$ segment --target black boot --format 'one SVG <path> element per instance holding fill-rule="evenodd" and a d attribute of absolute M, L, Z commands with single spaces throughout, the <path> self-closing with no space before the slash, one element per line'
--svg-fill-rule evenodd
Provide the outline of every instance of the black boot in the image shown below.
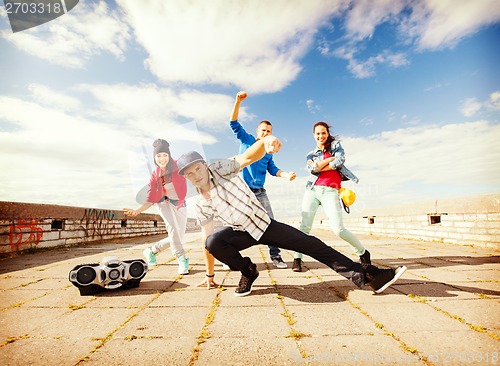
<path fill-rule="evenodd" d="M 407 266 L 400 266 L 395 269 L 394 268 L 382 269 L 372 265 L 367 265 L 363 270 L 365 278 L 365 284 L 371 286 L 375 293 L 381 293 L 400 278 L 403 273 L 407 270 Z"/>
<path fill-rule="evenodd" d="M 259 272 L 257 269 L 255 264 L 251 263 L 249 266 L 241 271 L 242 275 L 240 279 L 239 284 L 235 291 L 235 295 L 240 297 L 249 295 L 251 292 L 253 283 L 259 276 Z"/>
<path fill-rule="evenodd" d="M 297 272 L 302 272 L 301 262 L 302 264 L 302 262 L 300 258 L 295 258 L 293 262 L 292 269 L 292 271 Z"/>
<path fill-rule="evenodd" d="M 360 260 L 359 260 L 361 264 L 365 267 L 372 264 L 371 263 L 370 253 L 369 251 L 365 249 L 365 253 L 364 251 L 363 255 L 359 256 Z"/>

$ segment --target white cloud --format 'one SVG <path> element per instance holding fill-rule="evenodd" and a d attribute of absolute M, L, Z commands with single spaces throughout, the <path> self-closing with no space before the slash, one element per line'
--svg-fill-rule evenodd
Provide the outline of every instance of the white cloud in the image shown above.
<path fill-rule="evenodd" d="M 311 1 L 292 2 L 285 0 L 272 1 L 260 0 L 246 2 L 217 0 L 206 2 L 169 1 L 139 2 L 132 0 L 118 0 L 119 5 L 123 8 L 139 42 L 149 54 L 145 66 L 164 83 L 235 85 L 250 92 L 274 92 L 282 89 L 296 78 L 301 69 L 299 60 L 309 50 L 315 33 L 327 20 L 331 15 L 337 12 L 342 3 L 337 1 Z"/>
<path fill-rule="evenodd" d="M 497 0 L 481 0 L 477 1 L 463 0 L 423 0 L 418 2 L 413 6 L 411 15 L 403 24 L 402 30 L 406 35 L 417 39 L 417 46 L 419 50 L 432 50 L 453 47 L 465 37 L 474 33 L 482 27 L 500 21 L 500 7 Z"/>
<path fill-rule="evenodd" d="M 374 122 L 372 118 L 368 117 L 365 117 L 361 119 L 359 123 L 364 126 L 374 125 L 373 124 Z"/>
<path fill-rule="evenodd" d="M 321 109 L 319 105 L 316 104 L 314 100 L 307 100 L 306 103 L 308 109 L 310 113 L 314 114 Z"/>
<path fill-rule="evenodd" d="M 500 91 L 496 91 L 490 95 L 490 97 L 489 101 L 487 105 L 490 110 L 496 111 L 500 111 Z"/>
<path fill-rule="evenodd" d="M 0 97 L 0 119 L 8 122 L 16 127 L 10 130 L 8 128 L 3 130 L 1 147 L 5 154 L 20 155 L 44 156 L 57 162 L 72 165 L 77 158 L 83 164 L 90 166 L 104 162 L 111 163 L 108 157 L 110 152 L 120 150 L 126 147 L 129 140 L 125 135 L 109 126 L 89 120 L 82 114 L 75 113 L 69 114 L 65 112 L 63 108 L 56 106 L 46 106 L 33 102 L 11 97 Z M 114 135 L 114 139 L 109 138 Z"/>
<path fill-rule="evenodd" d="M 462 104 L 460 108 L 461 113 L 466 117 L 470 117 L 476 114 L 481 108 L 481 103 L 477 102 L 476 98 L 467 98 Z"/>
<path fill-rule="evenodd" d="M 447 87 L 451 84 L 449 83 L 439 83 L 432 85 L 424 89 L 426 92 L 442 88 Z"/>
<path fill-rule="evenodd" d="M 1 33 L 2 37 L 13 44 L 18 48 L 27 53 L 45 60 L 51 63 L 71 68 L 83 68 L 88 61 L 94 56 L 104 52 L 110 53 L 118 59 L 123 60 L 127 42 L 130 38 L 128 31 L 128 25 L 120 20 L 118 14 L 110 9 L 104 0 L 91 4 L 81 1 L 72 11 L 56 19 L 41 26 L 35 27 L 22 32 L 14 33 L 7 31 Z"/>
<path fill-rule="evenodd" d="M 346 37 L 351 42 L 355 42 L 370 39 L 375 31 L 376 27 L 385 22 L 393 19 L 403 10 L 406 5 L 406 1 L 402 0 L 379 0 L 375 1 L 371 0 L 358 0 L 353 2 L 352 3 L 352 7 L 346 15 L 345 25 L 346 31 Z"/>
<path fill-rule="evenodd" d="M 128 151 L 131 142 L 128 136 L 117 130 L 90 120 L 72 110 L 71 115 L 57 105 L 43 105 L 36 102 L 1 96 L 0 101 L 0 120 L 5 121 L 0 136 L 0 164 L 2 168 L 0 174 L 0 196 L 4 200 L 20 201 L 38 203 L 52 203 L 82 206 L 94 206 L 99 204 L 99 199 L 105 197 L 100 204 L 110 203 L 123 192 L 128 176 L 126 168 L 126 161 L 122 157 L 124 152 Z M 42 88 L 37 87 L 34 95 L 38 97 Z"/>
<path fill-rule="evenodd" d="M 191 89 L 176 90 L 168 88 L 161 88 L 154 84 L 142 84 L 138 85 L 118 84 L 111 85 L 97 84 L 80 85 L 79 90 L 88 92 L 96 98 L 98 105 L 95 115 L 104 121 L 111 119 L 116 121 L 120 124 L 144 131 L 156 131 L 171 128 L 182 122 L 193 122 L 202 127 L 207 127 L 215 131 L 227 128 L 229 115 L 234 99 L 226 95 L 213 93 L 205 93 Z M 252 117 L 246 111 L 246 107 L 242 107 L 240 111 L 240 117 L 244 119 Z M 215 142 L 214 137 L 205 134 L 206 143 L 210 144 Z"/>
<path fill-rule="evenodd" d="M 348 69 L 357 78 L 366 78 L 375 76 L 378 66 L 387 65 L 396 68 L 408 65 L 410 48 L 404 52 L 396 52 L 386 49 L 371 51 L 372 55 L 361 59 L 361 51 L 367 52 L 368 42 L 372 41 L 372 47 L 378 47 L 372 39 L 377 29 L 385 23 L 391 23 L 399 26 L 399 34 L 393 35 L 399 38 L 400 42 L 399 46 L 414 47 L 417 51 L 434 50 L 453 47 L 464 38 L 474 33 L 484 26 L 495 23 L 500 22 L 500 7 L 497 0 L 482 0 L 478 1 L 462 0 L 383 0 L 377 1 L 365 0 L 353 1 L 352 6 L 345 11 L 344 34 L 338 37 L 333 41 L 321 40 L 318 48 L 321 54 L 328 56 L 334 56 L 348 61 Z"/>
<path fill-rule="evenodd" d="M 42 104 L 49 106 L 57 107 L 64 110 L 68 110 L 81 108 L 81 104 L 80 100 L 74 97 L 70 96 L 66 93 L 62 93 L 51 88 L 45 85 L 37 84 L 30 84 L 27 89 L 31 92 L 34 99 Z"/>
<path fill-rule="evenodd" d="M 467 117 L 471 117 L 479 113 L 493 111 L 500 111 L 500 91 L 496 91 L 491 93 L 488 100 L 483 102 L 479 102 L 476 98 L 468 98 L 463 101 L 459 109 L 462 114 Z"/>
<path fill-rule="evenodd" d="M 356 55 L 358 50 L 354 47 L 342 47 L 332 52 L 335 56 L 342 58 L 348 61 L 348 68 L 355 77 L 360 79 L 374 76 L 376 72 L 376 67 L 379 65 L 387 65 L 391 67 L 396 68 L 410 64 L 409 62 L 403 53 L 393 53 L 387 50 L 374 56 L 370 57 L 364 61 L 359 60 Z"/>
<path fill-rule="evenodd" d="M 0 133 L 0 196 L 2 200 L 23 201 L 37 203 L 50 203 L 91 207 L 119 208 L 136 205 L 133 183 L 131 179 L 128 153 L 144 146 L 149 147 L 153 138 L 163 137 L 169 140 L 178 156 L 184 151 L 195 149 L 202 152 L 203 144 L 212 144 L 217 140 L 210 134 L 198 130 L 184 121 L 195 120 L 205 112 L 203 121 L 210 124 L 222 121 L 227 129 L 228 111 L 233 101 L 231 97 L 187 91 L 176 94 L 171 90 L 158 88 L 152 85 L 132 86 L 120 85 L 83 85 L 64 92 L 38 84 L 31 84 L 23 98 L 0 96 L 0 119 L 2 126 Z M 72 94 L 90 92 L 96 97 L 93 103 L 80 104 L 77 98 Z M 214 106 L 228 104 L 223 112 Z"/>
<path fill-rule="evenodd" d="M 440 126 L 421 126 L 389 131 L 363 138 L 343 138 L 342 143 L 346 151 L 346 166 L 355 172 L 361 180 L 359 185 L 354 187 L 360 194 L 367 206 L 390 205 L 394 199 L 404 202 L 416 202 L 429 199 L 446 197 L 459 191 L 461 196 L 468 194 L 473 195 L 484 185 L 500 186 L 500 172 L 496 167 L 500 157 L 500 146 L 497 141 L 500 134 L 500 125 L 483 121 L 458 124 L 451 124 Z"/>
<path fill-rule="evenodd" d="M 353 189 L 357 195 L 356 203 L 353 208 L 353 212 L 361 212 L 366 209 L 383 207 L 403 203 L 414 203 L 445 198 L 470 196 L 492 192 L 492 187 L 496 187 L 496 191 L 500 191 L 500 171 L 497 167 L 500 156 L 500 146 L 497 141 L 500 134 L 500 125 L 482 121 L 470 123 L 412 127 L 384 132 L 366 137 L 342 137 L 341 141 L 346 153 L 346 166 L 360 178 L 359 185 L 352 182 L 343 182 L 343 186 Z M 307 179 L 305 171 L 296 171 L 300 175 L 292 182 L 270 176 L 266 177 L 266 187 L 276 219 L 295 218 L 300 217 L 300 209 Z M 318 218 L 323 214 L 319 211 Z"/>

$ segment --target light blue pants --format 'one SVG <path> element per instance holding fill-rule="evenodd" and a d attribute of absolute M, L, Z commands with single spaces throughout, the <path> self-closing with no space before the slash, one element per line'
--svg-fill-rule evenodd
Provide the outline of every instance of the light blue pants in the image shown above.
<path fill-rule="evenodd" d="M 354 252 L 359 256 L 365 253 L 365 249 L 361 242 L 349 231 L 343 226 L 342 208 L 340 203 L 338 189 L 325 186 L 315 186 L 311 189 L 306 189 L 303 199 L 302 206 L 300 230 L 308 235 L 311 230 L 312 226 L 317 211 L 320 205 L 322 206 L 324 211 L 327 216 L 331 228 L 334 233 L 352 246 Z M 301 253 L 295 252 L 294 258 L 303 258 Z"/>
<path fill-rule="evenodd" d="M 172 255 L 178 258 L 184 256 L 185 252 L 183 246 L 183 240 L 186 229 L 187 221 L 187 210 L 185 206 L 178 209 L 171 203 L 166 200 L 165 201 L 158 203 L 159 212 L 165 223 L 168 234 L 168 237 L 161 240 L 154 244 L 151 249 L 155 254 L 163 250 L 170 245 Z"/>

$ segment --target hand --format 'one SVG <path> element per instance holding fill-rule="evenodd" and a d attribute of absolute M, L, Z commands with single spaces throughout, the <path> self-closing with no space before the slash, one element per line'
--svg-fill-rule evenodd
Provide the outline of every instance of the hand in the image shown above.
<path fill-rule="evenodd" d="M 289 180 L 290 181 L 294 180 L 296 177 L 296 173 L 294 172 L 284 172 L 280 174 L 282 175 L 281 176 Z"/>
<path fill-rule="evenodd" d="M 214 277 L 206 277 L 203 281 L 196 285 L 199 287 L 206 285 L 207 290 L 209 290 L 213 287 L 214 288 L 216 288 L 220 286 L 214 281 Z"/>
<path fill-rule="evenodd" d="M 124 213 L 128 216 L 136 216 L 140 213 L 136 211 L 137 210 L 127 208 L 123 208 Z"/>
<path fill-rule="evenodd" d="M 247 93 L 244 91 L 239 91 L 236 95 L 236 99 L 241 102 L 243 100 L 247 97 Z"/>
<path fill-rule="evenodd" d="M 275 136 L 269 135 L 263 138 L 265 152 L 271 154 L 276 153 L 280 150 L 282 145 L 279 139 L 278 140 Z"/>

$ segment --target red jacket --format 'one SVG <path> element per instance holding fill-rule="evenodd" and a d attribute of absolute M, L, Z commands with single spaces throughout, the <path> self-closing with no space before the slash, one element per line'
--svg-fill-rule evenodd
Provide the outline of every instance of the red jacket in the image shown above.
<path fill-rule="evenodd" d="M 163 184 L 161 177 L 162 175 L 161 168 L 157 166 L 156 170 L 152 173 L 149 185 L 149 189 L 147 198 L 147 202 L 156 203 L 160 202 L 165 195 Z M 186 179 L 182 176 L 178 174 L 177 162 L 174 159 L 174 169 L 172 173 L 172 182 L 174 186 L 176 193 L 179 198 L 177 206 L 178 209 L 183 207 L 185 199 L 187 192 L 187 186 Z"/>

